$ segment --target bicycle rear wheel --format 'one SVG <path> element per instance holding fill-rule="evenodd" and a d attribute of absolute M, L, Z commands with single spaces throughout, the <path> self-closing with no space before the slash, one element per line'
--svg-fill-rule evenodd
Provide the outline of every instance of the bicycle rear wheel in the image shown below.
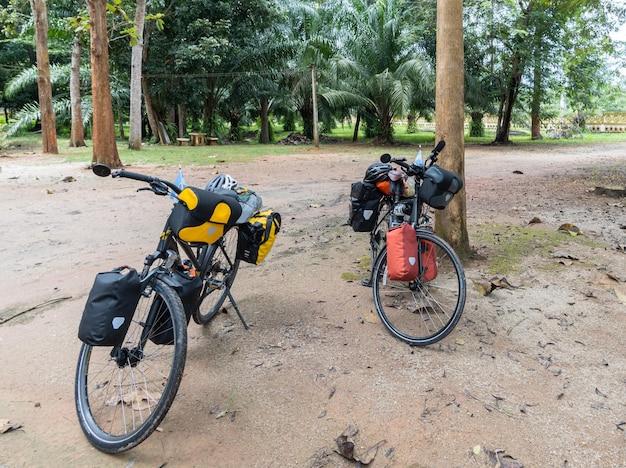
<path fill-rule="evenodd" d="M 224 302 L 237 273 L 240 261 L 237 257 L 237 249 L 239 234 L 238 226 L 228 230 L 220 240 L 215 244 L 207 246 L 206 258 L 201 261 L 206 272 L 203 278 L 204 284 L 200 298 L 199 306 L 194 310 L 193 317 L 195 322 L 199 324 L 208 324 L 217 313 Z"/>
<path fill-rule="evenodd" d="M 186 358 L 187 344 L 186 323 L 183 306 L 174 289 L 157 278 L 153 283 L 147 285 L 138 304 L 131 324 L 122 344 L 114 348 L 83 345 L 80 351 L 75 380 L 75 402 L 80 426 L 92 445 L 103 452 L 114 453 L 125 451 L 141 443 L 156 429 L 167 413 L 177 393 L 182 377 Z"/>
<path fill-rule="evenodd" d="M 449 244 L 427 229 L 418 229 L 417 234 L 419 250 L 418 257 L 422 266 L 421 273 L 415 280 L 408 282 L 390 280 L 387 275 L 387 247 L 382 250 L 375 263 L 373 274 L 373 294 L 377 312 L 383 323 L 392 335 L 411 345 L 424 346 L 435 343 L 448 335 L 454 328 L 460 319 L 464 308 L 466 296 L 466 281 L 460 260 Z"/>

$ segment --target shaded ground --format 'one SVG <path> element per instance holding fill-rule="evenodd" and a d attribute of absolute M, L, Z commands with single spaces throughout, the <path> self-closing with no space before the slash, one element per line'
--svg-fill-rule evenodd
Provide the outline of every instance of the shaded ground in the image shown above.
<path fill-rule="evenodd" d="M 74 368 L 80 344 L 75 333 L 94 274 L 122 263 L 140 265 L 144 255 L 152 251 L 171 205 L 166 199 L 135 191 L 137 182 L 96 178 L 80 164 L 65 164 L 27 154 L 0 158 L 1 255 L 5 263 L 0 276 L 0 321 L 29 310 L 0 325 L 2 372 L 0 382 L 0 417 L 21 428 L 0 435 L 0 467 L 79 466 L 259 466 L 355 466 L 335 452 L 335 439 L 350 425 L 357 428 L 357 453 L 375 445 L 379 446 L 371 466 L 493 466 L 499 456 L 503 466 L 624 466 L 626 462 L 626 328 L 626 200 L 594 195 L 595 185 L 626 185 L 626 144 L 529 149 L 469 147 L 466 154 L 467 211 L 471 242 L 482 259 L 465 263 L 469 292 L 465 313 L 456 329 L 441 344 L 413 349 L 391 337 L 376 318 L 370 290 L 343 278 L 366 273 L 358 265 L 367 252 L 367 236 L 345 227 L 349 186 L 376 157 L 354 156 L 333 147 L 287 157 L 270 157 L 248 164 L 228 164 L 219 168 L 255 190 L 283 217 L 283 229 L 269 258 L 260 266 L 244 265 L 232 290 L 252 330 L 245 331 L 230 307 L 205 328 L 190 323 L 188 362 L 179 394 L 159 431 L 134 450 L 115 456 L 98 453 L 84 438 L 76 420 L 73 394 Z M 516 288 L 499 289 L 484 297 L 471 284 L 502 275 Z M 187 184 L 203 186 L 216 168 L 184 168 Z M 132 168 L 174 179 L 175 169 L 153 166 Z M 575 223 L 585 234 L 573 237 L 556 231 L 562 223 Z"/>

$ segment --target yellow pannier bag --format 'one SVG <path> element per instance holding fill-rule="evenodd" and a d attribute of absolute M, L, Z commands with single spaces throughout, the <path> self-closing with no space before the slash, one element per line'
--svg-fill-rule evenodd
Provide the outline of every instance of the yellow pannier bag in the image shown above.
<path fill-rule="evenodd" d="M 182 240 L 191 243 L 197 243 L 212 244 L 219 240 L 230 227 L 234 226 L 241 213 L 242 208 L 237 200 L 235 191 L 232 196 L 225 194 L 217 193 L 193 187 L 186 187 L 178 196 L 179 202 L 175 204 L 168 221 L 169 228 Z"/>
<path fill-rule="evenodd" d="M 239 238 L 237 256 L 240 259 L 253 264 L 260 264 L 270 251 L 281 226 L 281 219 L 280 214 L 270 210 L 262 211 L 251 217 L 247 223 L 240 225 L 239 230 Z"/>

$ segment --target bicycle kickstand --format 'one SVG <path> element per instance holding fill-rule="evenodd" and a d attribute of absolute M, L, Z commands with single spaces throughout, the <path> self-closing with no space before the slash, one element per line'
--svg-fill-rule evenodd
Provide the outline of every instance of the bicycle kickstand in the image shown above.
<path fill-rule="evenodd" d="M 243 317 L 231 293 L 230 288 L 227 289 L 227 294 L 229 299 L 242 323 L 245 329 L 245 330 L 249 330 L 249 327 Z"/>

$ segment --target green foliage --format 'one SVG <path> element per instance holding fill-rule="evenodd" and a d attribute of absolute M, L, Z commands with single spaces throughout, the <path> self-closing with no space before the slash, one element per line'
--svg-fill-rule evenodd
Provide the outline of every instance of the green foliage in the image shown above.
<path fill-rule="evenodd" d="M 403 141 L 395 122 L 409 115 L 431 117 L 434 111 L 434 73 L 436 21 L 436 0 L 409 2 L 401 0 L 350 0 L 340 1 L 248 0 L 242 3 L 223 0 L 174 0 L 169 5 L 162 1 L 148 2 L 145 33 L 148 46 L 144 75 L 153 107 L 160 121 L 171 122 L 181 108 L 186 112 L 188 128 L 204 129 L 207 133 L 225 135 L 230 125 L 230 139 L 241 139 L 241 126 L 258 119 L 261 97 L 270 101 L 270 113 L 281 119 L 285 129 L 291 132 L 297 119 L 307 136 L 313 136 L 311 65 L 316 67 L 320 130 L 336 132 L 336 121 L 361 113 L 366 137 L 380 142 Z M 500 100 L 511 82 L 511 64 L 515 52 L 521 57 L 522 69 L 513 116 L 527 124 L 529 110 L 539 102 L 541 118 L 575 116 L 577 122 L 603 110 L 620 111 L 626 110 L 626 82 L 616 80 L 608 58 L 621 50 L 608 40 L 608 33 L 623 19 L 624 7 L 608 0 L 499 1 L 465 0 L 465 101 L 467 113 L 498 114 Z M 0 86 L 13 80 L 1 105 L 11 112 L 36 99 L 35 65 L 29 2 L 10 0 L 0 12 L 0 25 L 6 41 L 0 41 Z M 133 1 L 109 0 L 111 76 L 116 110 L 123 118 L 128 104 L 124 91 L 129 88 L 130 46 L 137 40 Z M 71 34 L 87 32 L 89 25 L 83 0 L 58 0 L 48 3 L 51 61 L 57 66 L 69 63 Z M 55 98 L 60 102 L 67 97 L 67 79 L 53 77 Z M 472 121 L 470 135 L 482 135 L 480 120 Z M 89 94 L 89 72 L 80 75 L 85 94 Z M 19 120 L 26 124 L 34 109 L 28 106 Z M 534 100 L 533 84 L 540 83 Z M 58 71 L 69 76 L 67 68 L 59 67 Z"/>

